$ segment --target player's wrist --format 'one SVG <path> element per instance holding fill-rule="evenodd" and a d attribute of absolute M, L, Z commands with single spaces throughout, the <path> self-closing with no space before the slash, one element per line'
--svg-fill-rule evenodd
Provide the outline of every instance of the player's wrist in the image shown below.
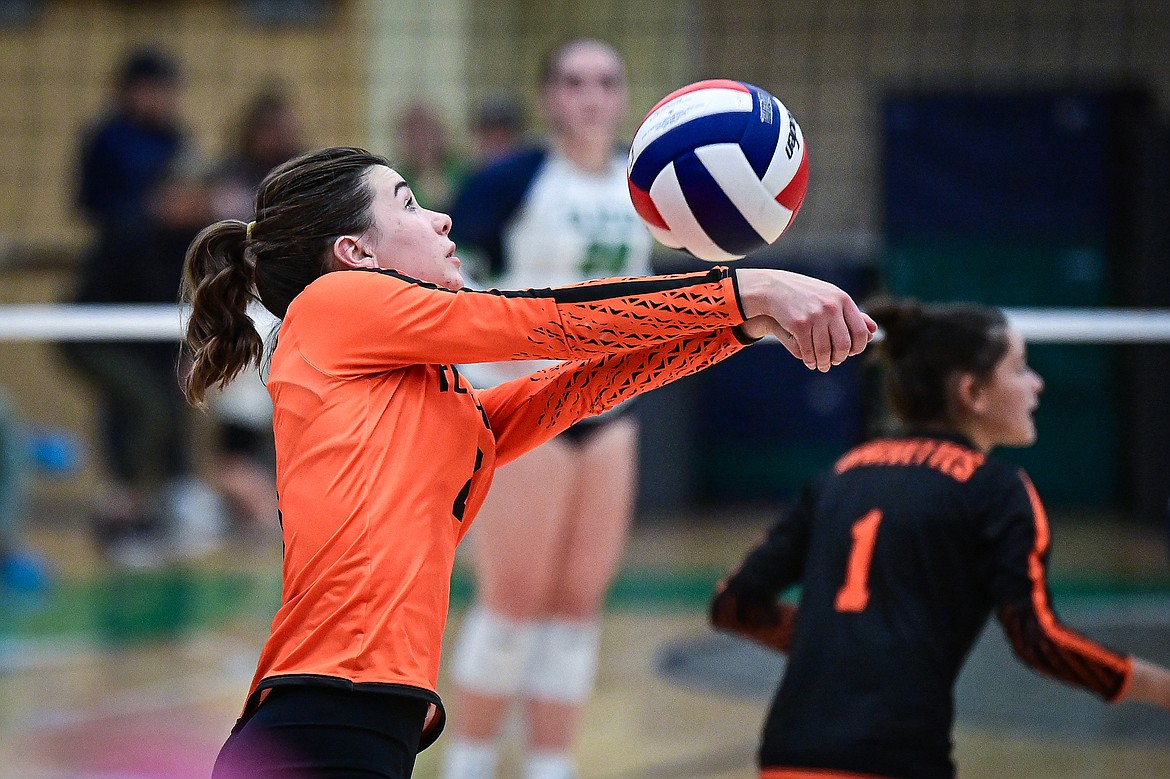
<path fill-rule="evenodd" d="M 774 276 L 776 272 L 764 269 L 748 269 L 736 268 L 734 271 L 744 316 L 747 321 L 761 317 L 771 316 L 774 306 L 774 299 L 777 293 Z"/>
<path fill-rule="evenodd" d="M 1142 701 L 1170 709 L 1170 670 L 1135 656 L 1132 660 L 1132 668 L 1129 682 L 1121 696 L 1121 700 L 1133 700 Z"/>
<path fill-rule="evenodd" d="M 746 343 L 753 343 L 763 338 L 771 332 L 771 328 L 775 326 L 775 322 L 770 317 L 758 316 L 747 320 L 734 328 L 740 341 Z"/>

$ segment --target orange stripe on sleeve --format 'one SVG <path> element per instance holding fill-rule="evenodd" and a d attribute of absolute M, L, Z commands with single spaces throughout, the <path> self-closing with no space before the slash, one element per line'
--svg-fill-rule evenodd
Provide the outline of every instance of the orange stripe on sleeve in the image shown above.
<path fill-rule="evenodd" d="M 1122 693 L 1127 685 L 1132 665 L 1128 658 L 1117 654 L 1098 644 L 1070 630 L 1061 624 L 1052 610 L 1047 594 L 1046 577 L 1043 559 L 1049 549 L 1050 533 L 1046 511 L 1033 484 L 1022 471 L 1020 476 L 1030 501 L 1035 525 L 1036 539 L 1028 561 L 1028 572 L 1032 588 L 1032 604 L 1041 628 L 1058 649 L 1067 649 L 1083 656 L 1087 659 L 1107 668 L 1110 672 L 1123 675 Z"/>

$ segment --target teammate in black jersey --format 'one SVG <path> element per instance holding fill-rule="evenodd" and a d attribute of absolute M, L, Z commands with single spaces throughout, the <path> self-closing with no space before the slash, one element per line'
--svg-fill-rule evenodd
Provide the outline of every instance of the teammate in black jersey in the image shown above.
<path fill-rule="evenodd" d="M 788 654 L 787 670 L 768 715 L 758 756 L 762 779 L 843 778 L 950 779 L 956 775 L 950 752 L 955 680 L 989 616 L 995 612 L 1019 658 L 1037 671 L 1085 688 L 1109 701 L 1144 700 L 1170 709 L 1170 670 L 1112 651 L 1062 625 L 1054 613 L 1046 580 L 1050 531 L 1044 508 L 1026 473 L 986 456 L 996 446 L 1027 446 L 1036 440 L 1032 415 L 1044 382 L 1027 364 L 1023 340 L 997 309 L 967 304 L 922 305 L 912 301 L 886 301 L 867 310 L 885 331 L 883 347 L 891 405 L 908 432 L 898 437 L 873 440 L 846 453 L 829 473 L 809 484 L 794 507 L 720 587 L 712 603 L 711 618 L 717 628 L 740 633 Z M 778 594 L 798 583 L 802 586 L 799 608 L 777 603 Z"/>

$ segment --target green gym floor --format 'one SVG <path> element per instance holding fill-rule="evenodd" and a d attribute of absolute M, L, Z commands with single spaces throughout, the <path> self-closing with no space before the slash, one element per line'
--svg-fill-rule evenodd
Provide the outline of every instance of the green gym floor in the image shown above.
<path fill-rule="evenodd" d="M 97 560 L 79 527 L 33 527 L 33 543 L 53 560 L 61 575 L 56 587 L 44 596 L 0 601 L 0 779 L 172 779 L 205 776 L 239 709 L 279 594 L 279 539 L 238 541 L 198 562 L 141 572 L 113 571 Z M 583 779 L 751 779 L 753 754 L 767 699 L 782 669 L 782 658 L 705 628 L 705 603 L 713 584 L 765 528 L 767 517 L 759 511 L 680 519 L 644 518 L 637 526 L 607 611 L 597 691 L 591 701 L 579 752 Z M 1041 679 L 1015 661 L 994 625 L 981 640 L 959 685 L 956 752 L 962 779 L 1113 779 L 1170 776 L 1170 715 L 1141 705 L 1106 706 L 1083 692 Z M 1163 539 L 1153 532 L 1110 522 L 1055 518 L 1053 574 L 1056 605 L 1065 622 L 1115 646 L 1170 664 L 1170 577 Z M 462 568 L 455 580 L 451 628 L 457 628 L 472 589 Z M 416 777 L 435 778 L 443 739 L 420 756 Z M 504 771 L 513 771 L 518 753 L 513 746 L 504 756 Z"/>

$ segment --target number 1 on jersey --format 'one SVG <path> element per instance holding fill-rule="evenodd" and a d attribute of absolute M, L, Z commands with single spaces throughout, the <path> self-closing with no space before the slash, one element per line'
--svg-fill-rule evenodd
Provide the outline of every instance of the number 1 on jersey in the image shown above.
<path fill-rule="evenodd" d="M 845 582 L 838 592 L 835 603 L 836 610 L 844 612 L 860 612 L 865 609 L 869 598 L 868 580 L 877 531 L 882 518 L 882 512 L 878 509 L 873 509 L 852 525 L 851 533 L 853 541 L 847 565 Z"/>

